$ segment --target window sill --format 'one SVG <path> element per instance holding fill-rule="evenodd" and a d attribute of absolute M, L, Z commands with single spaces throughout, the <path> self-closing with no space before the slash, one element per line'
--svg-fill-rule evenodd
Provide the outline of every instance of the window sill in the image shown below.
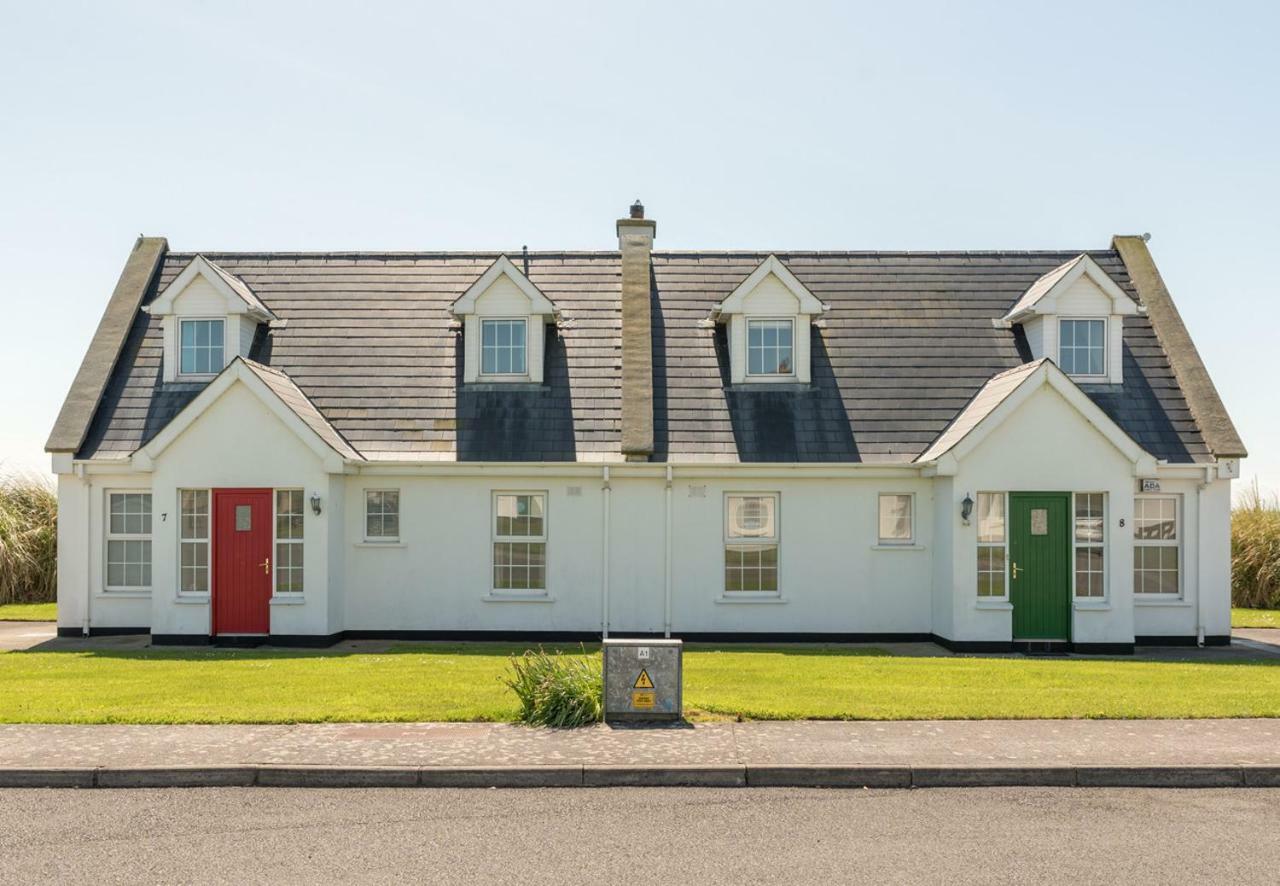
<path fill-rule="evenodd" d="M 1111 603 L 1104 601 L 1080 600 L 1075 600 L 1073 603 L 1073 610 L 1081 612 L 1107 612 L 1112 610 Z"/>
<path fill-rule="evenodd" d="M 97 599 L 109 599 L 113 598 L 128 599 L 134 599 L 149 598 L 153 595 L 150 590 L 104 590 L 94 594 Z"/>
<path fill-rule="evenodd" d="M 390 549 L 403 548 L 408 547 L 406 543 L 399 541 L 376 541 L 366 540 L 361 542 L 353 542 L 353 547 L 360 548 L 381 549 Z"/>
<path fill-rule="evenodd" d="M 739 604 L 756 605 L 785 604 L 790 601 L 786 598 L 776 594 L 756 595 L 751 592 L 731 592 L 716 598 L 714 602 L 718 604 L 726 604 L 730 605 Z"/>
<path fill-rule="evenodd" d="M 501 593 L 491 593 L 482 596 L 480 599 L 484 602 L 499 603 L 554 603 L 556 598 L 545 594 L 539 595 L 521 595 Z"/>
<path fill-rule="evenodd" d="M 1175 597 L 1168 597 L 1149 599 L 1140 598 L 1135 594 L 1134 607 L 1150 607 L 1157 608 L 1161 607 L 1176 608 L 1181 608 L 1194 606 L 1194 602 Z"/>
<path fill-rule="evenodd" d="M 204 383 L 212 380 L 217 377 L 217 374 L 200 374 L 196 375 L 190 374 L 179 374 L 174 379 L 175 382 L 182 383 Z"/>
<path fill-rule="evenodd" d="M 1012 603 L 1004 599 L 994 599 L 986 600 L 980 599 L 974 604 L 974 608 L 978 610 L 995 611 L 1012 611 L 1013 607 Z"/>
<path fill-rule="evenodd" d="M 924 545 L 912 543 L 895 544 L 889 543 L 879 543 L 871 546 L 870 549 L 874 551 L 922 551 L 926 549 Z"/>
<path fill-rule="evenodd" d="M 269 598 L 269 605 L 304 605 L 305 599 L 302 595 L 294 596 L 286 596 L 276 595 Z"/>
<path fill-rule="evenodd" d="M 533 381 L 526 376 L 503 379 L 491 377 L 483 377 L 471 382 L 464 383 L 467 390 L 483 391 L 499 391 L 503 390 L 534 391 L 542 390 L 544 386 L 542 383 Z"/>
<path fill-rule="evenodd" d="M 173 600 L 174 603 L 180 605 L 208 605 L 211 600 L 210 595 L 186 594 L 188 595 L 179 594 Z"/>

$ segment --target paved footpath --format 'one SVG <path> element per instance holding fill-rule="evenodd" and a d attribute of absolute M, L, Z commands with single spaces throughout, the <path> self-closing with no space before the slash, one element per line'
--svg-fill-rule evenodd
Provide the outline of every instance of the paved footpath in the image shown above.
<path fill-rule="evenodd" d="M 1280 720 L 1235 720 L 1061 721 L 756 722 L 647 727 L 599 726 L 572 731 L 473 723 L 126 726 L 0 725 L 0 786 L 278 785 L 283 786 L 562 786 L 623 784 L 898 786 L 1031 784 L 1117 786 L 1280 786 Z"/>

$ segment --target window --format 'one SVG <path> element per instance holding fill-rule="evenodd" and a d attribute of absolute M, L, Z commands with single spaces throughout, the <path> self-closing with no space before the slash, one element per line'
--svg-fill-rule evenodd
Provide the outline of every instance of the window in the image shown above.
<path fill-rule="evenodd" d="M 207 375 L 219 373 L 224 368 L 224 320 L 218 319 L 206 320 L 180 320 L 180 360 L 179 375 Z"/>
<path fill-rule="evenodd" d="M 1075 596 L 1079 598 L 1101 598 L 1105 596 L 1105 558 L 1104 535 L 1105 520 L 1104 497 L 1103 493 L 1077 493 L 1074 497 L 1074 570 Z"/>
<path fill-rule="evenodd" d="M 793 320 L 748 320 L 748 374 L 753 376 L 764 375 L 794 375 L 793 338 Z"/>
<path fill-rule="evenodd" d="M 209 590 L 209 492 L 205 490 L 180 490 L 179 538 L 180 554 L 180 593 L 207 594 Z"/>
<path fill-rule="evenodd" d="M 523 319 L 517 320 L 483 320 L 481 326 L 482 337 L 481 360 L 481 375 L 526 375 L 526 334 L 527 322 Z"/>
<path fill-rule="evenodd" d="M 1135 499 L 1134 527 L 1134 592 L 1138 594 L 1174 596 L 1180 594 L 1180 552 L 1179 499 L 1174 496 L 1140 497 Z"/>
<path fill-rule="evenodd" d="M 106 590 L 149 590 L 152 583 L 151 568 L 152 498 L 149 492 L 110 492 L 108 496 L 108 520 L 106 540 Z"/>
<path fill-rule="evenodd" d="M 302 490 L 277 490 L 275 500 L 275 590 L 276 594 L 301 594 L 304 588 L 303 552 L 304 520 Z"/>
<path fill-rule="evenodd" d="M 725 593 L 770 592 L 776 594 L 779 590 L 779 571 L 778 494 L 758 495 L 728 495 L 726 502 Z"/>
<path fill-rule="evenodd" d="M 366 490 L 366 516 L 365 537 L 366 541 L 379 542 L 393 542 L 399 540 L 399 490 Z"/>
<path fill-rule="evenodd" d="M 1105 364 L 1106 346 L 1106 321 L 1101 319 L 1061 319 L 1059 327 L 1060 337 L 1059 346 L 1060 368 L 1069 375 L 1084 376 L 1104 376 L 1106 372 Z"/>
<path fill-rule="evenodd" d="M 910 544 L 913 540 L 913 496 L 909 494 L 880 494 L 879 499 L 879 543 L 884 545 L 895 544 Z"/>
<path fill-rule="evenodd" d="M 977 501 L 978 523 L 978 596 L 988 598 L 1003 598 L 1007 596 L 1006 570 L 1007 537 L 1006 532 L 1006 497 L 1004 493 L 980 493 Z"/>
<path fill-rule="evenodd" d="M 546 592 L 546 499 L 544 493 L 497 493 L 494 497 L 493 578 L 493 588 L 495 592 L 528 591 Z"/>

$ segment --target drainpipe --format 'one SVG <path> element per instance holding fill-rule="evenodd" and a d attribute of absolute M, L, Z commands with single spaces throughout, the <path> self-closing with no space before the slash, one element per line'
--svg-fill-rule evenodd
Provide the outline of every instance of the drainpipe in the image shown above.
<path fill-rule="evenodd" d="M 85 601 L 82 634 L 86 637 L 90 636 L 91 626 L 90 610 L 93 593 L 92 570 L 92 541 L 93 537 L 91 525 L 93 509 L 92 494 L 93 485 L 83 467 L 79 466 L 78 472 L 85 485 L 86 503 L 86 519 L 85 523 L 86 539 L 85 549 L 86 555 L 85 563 L 86 567 Z"/>
<path fill-rule="evenodd" d="M 1203 590 L 1203 517 L 1202 491 L 1207 488 L 1209 481 L 1209 476 L 1212 466 L 1206 466 L 1204 480 L 1196 485 L 1196 515 L 1197 529 L 1196 542 L 1197 546 L 1196 557 L 1196 594 L 1195 607 L 1197 646 L 1203 648 L 1205 644 L 1205 632 L 1202 619 L 1201 601 Z"/>
<path fill-rule="evenodd" d="M 606 464 L 603 468 L 602 489 L 602 609 L 602 639 L 608 639 L 609 623 L 610 558 L 610 496 L 611 492 L 610 475 L 610 468 Z"/>
<path fill-rule="evenodd" d="M 669 463 L 666 467 L 665 488 L 665 531 L 664 562 L 664 638 L 671 638 L 672 618 L 672 500 L 673 468 Z"/>

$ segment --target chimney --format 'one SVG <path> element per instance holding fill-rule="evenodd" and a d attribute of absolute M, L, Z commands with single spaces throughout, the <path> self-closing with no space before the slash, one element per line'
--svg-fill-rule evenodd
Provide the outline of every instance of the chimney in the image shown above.
<path fill-rule="evenodd" d="M 621 449 L 627 461 L 647 461 L 654 450 L 650 256 L 657 223 L 644 218 L 644 208 L 638 199 L 630 208 L 629 217 L 617 220 L 616 227 L 621 257 L 622 363 Z"/>

